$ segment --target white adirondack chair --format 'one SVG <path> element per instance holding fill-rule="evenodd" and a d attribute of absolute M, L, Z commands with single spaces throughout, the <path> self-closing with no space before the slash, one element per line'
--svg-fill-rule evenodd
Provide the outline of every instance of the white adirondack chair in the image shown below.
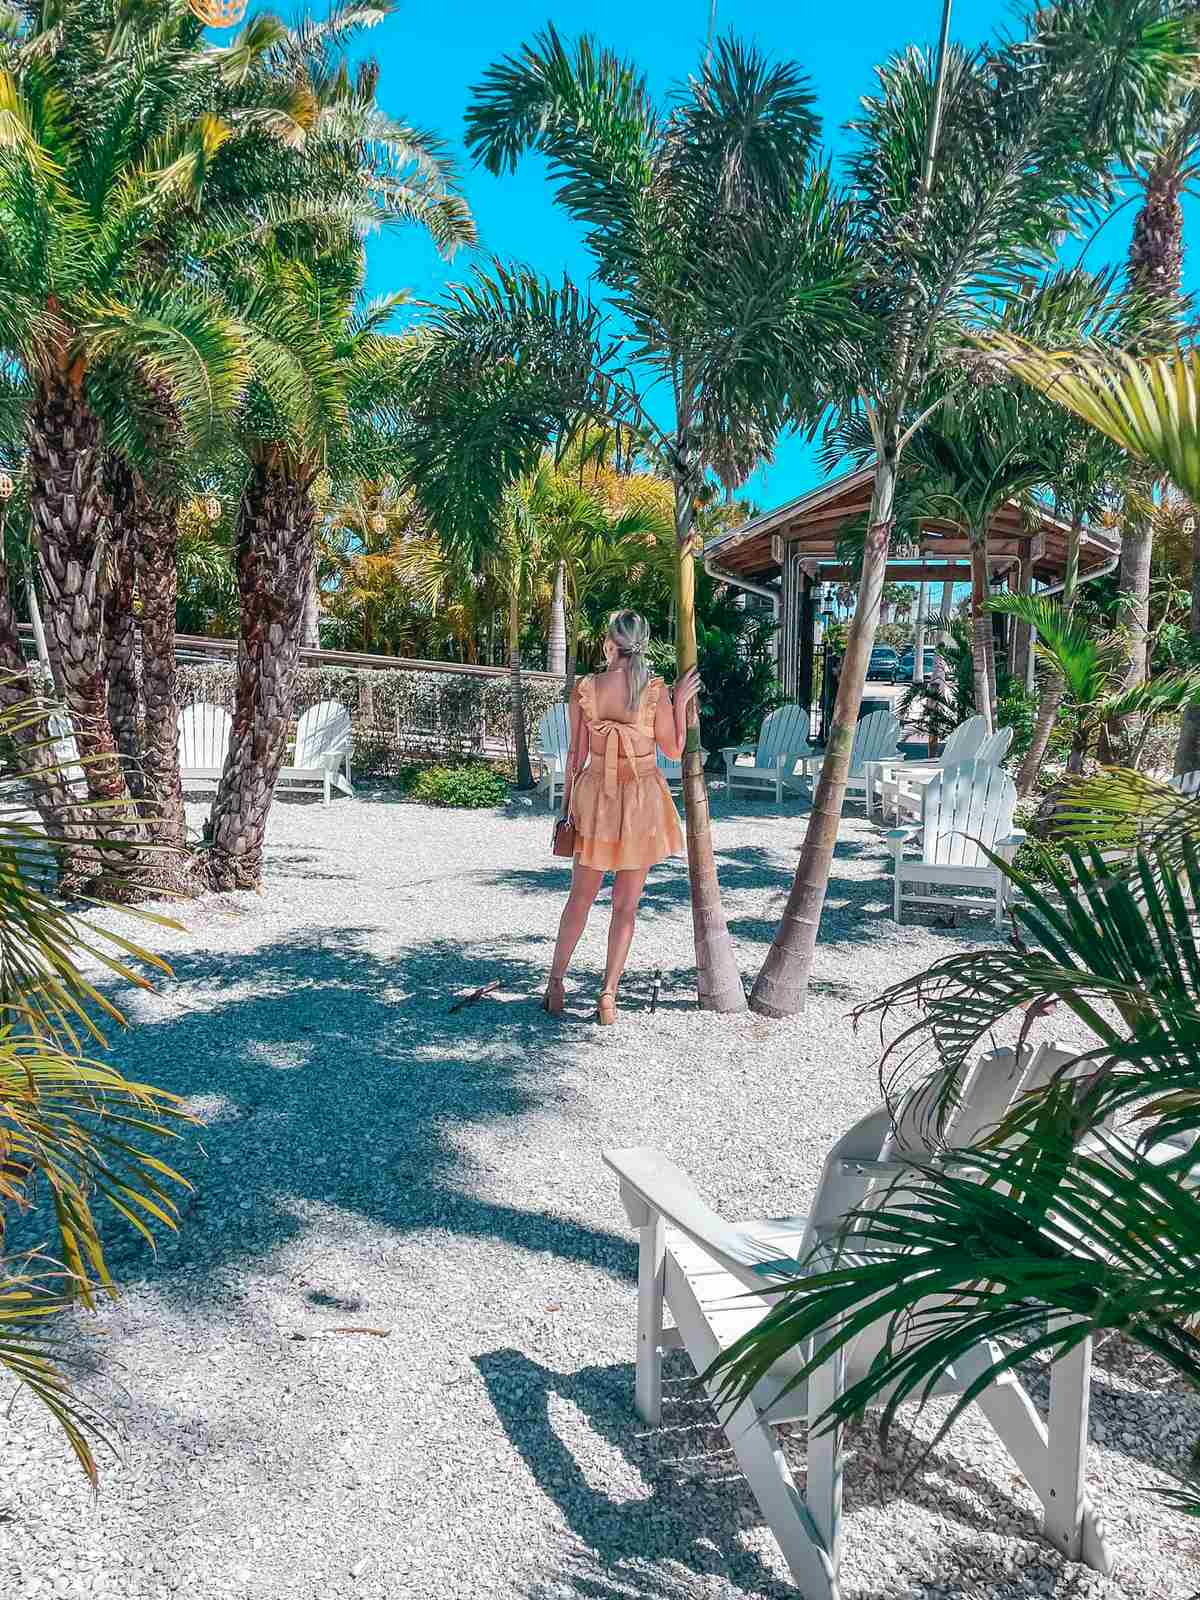
<path fill-rule="evenodd" d="M 180 711 L 178 741 L 181 782 L 215 784 L 220 779 L 229 747 L 233 717 L 222 707 L 208 702 L 197 702 Z"/>
<path fill-rule="evenodd" d="M 906 773 L 902 767 L 894 771 L 895 785 L 885 785 L 883 804 L 885 810 L 889 799 L 894 803 L 894 820 L 899 825 L 903 814 L 915 819 L 921 817 L 922 799 L 926 787 L 940 771 L 949 770 L 950 765 L 963 765 L 972 760 L 976 763 L 999 768 L 1012 743 L 1013 729 L 1005 727 L 986 737 L 979 745 L 973 756 L 964 756 L 960 761 L 943 766 L 928 773 Z"/>
<path fill-rule="evenodd" d="M 550 707 L 540 720 L 538 730 L 539 747 L 544 763 L 544 769 L 539 784 L 547 787 L 549 809 L 554 810 L 556 789 L 560 795 L 564 786 L 567 757 L 569 750 L 569 715 L 567 706 L 560 702 Z"/>
<path fill-rule="evenodd" d="M 1176 775 L 1170 779 L 1170 786 L 1183 796 L 1188 797 L 1193 797 L 1200 793 L 1200 771 L 1192 771 L 1187 773 Z"/>
<path fill-rule="evenodd" d="M 324 701 L 312 706 L 302 714 L 298 722 L 293 765 L 280 769 L 279 782 L 291 784 L 322 784 L 324 793 L 324 805 L 329 806 L 333 786 L 349 796 L 353 794 L 351 779 L 352 725 L 349 711 L 338 702 Z"/>
<path fill-rule="evenodd" d="M 904 904 L 939 904 L 993 911 L 996 927 L 1001 928 L 1006 899 L 1006 879 L 980 848 L 982 844 L 1004 860 L 1011 860 L 1027 835 L 1012 826 L 1017 796 L 1013 780 L 998 767 L 978 761 L 960 765 L 936 776 L 925 788 L 922 798 L 922 821 L 920 827 L 889 830 L 885 836 L 891 846 L 894 860 L 894 919 L 900 922 Z M 948 892 L 963 889 L 980 891 L 969 897 Z M 919 845 L 919 857 L 906 857 L 907 848 Z M 940 884 L 946 892 L 935 892 Z"/>
<path fill-rule="evenodd" d="M 764 795 L 773 789 L 776 803 L 781 803 L 784 789 L 798 787 L 801 781 L 795 774 L 797 761 L 814 756 L 809 740 L 810 722 L 809 713 L 798 705 L 790 704 L 774 710 L 763 720 L 757 743 L 724 748 L 721 753 L 725 760 L 727 789 L 731 794 L 736 787 Z M 749 757 L 749 764 L 738 764 L 742 757 Z"/>
<path fill-rule="evenodd" d="M 874 809 L 875 795 L 879 795 L 881 810 L 885 812 L 889 801 L 896 799 L 891 786 L 900 777 L 931 775 L 946 768 L 975 758 L 978 750 L 987 735 L 987 726 L 984 718 L 978 715 L 967 719 L 956 726 L 948 737 L 939 757 L 894 761 L 884 760 L 870 763 L 868 771 L 867 811 L 869 816 Z"/>
<path fill-rule="evenodd" d="M 683 1346 L 699 1373 L 772 1308 L 771 1286 L 788 1279 L 773 1269 L 772 1261 L 801 1262 L 815 1272 L 846 1261 L 845 1243 L 832 1259 L 839 1224 L 849 1211 L 884 1200 L 890 1182 L 913 1183 L 911 1163 L 937 1156 L 929 1090 L 918 1086 L 902 1107 L 894 1127 L 884 1105 L 861 1120 L 837 1142 L 827 1158 L 809 1217 L 729 1223 L 710 1209 L 689 1177 L 654 1149 L 606 1150 L 602 1159 L 619 1178 L 622 1203 L 639 1236 L 636 1401 L 638 1413 L 653 1426 L 662 1422 L 661 1360 L 664 1349 Z M 818 1431 L 816 1423 L 839 1393 L 866 1374 L 890 1333 L 902 1343 L 905 1330 L 882 1319 L 780 1399 L 780 1391 L 804 1362 L 807 1350 L 782 1358 L 746 1401 L 720 1415 L 725 1435 L 805 1600 L 838 1600 L 841 1533 L 841 1430 Z M 1048 1425 L 1011 1371 L 984 1387 L 974 1399 L 1044 1507 L 1044 1535 L 1066 1555 L 1108 1574 L 1113 1562 L 1084 1489 L 1091 1348 L 1090 1339 L 1053 1365 Z M 997 1123 L 1017 1096 L 1042 1085 L 1069 1059 L 1062 1051 L 1026 1048 L 1019 1054 L 1004 1049 L 980 1058 L 963 1077 L 958 1104 L 941 1133 L 946 1146 L 962 1148 Z M 807 1419 L 807 1484 L 802 1496 L 772 1428 Z M 939 1379 L 936 1394 L 961 1394 L 996 1358 L 995 1348 L 983 1343 Z M 674 1325 L 664 1326 L 664 1306 Z"/>
<path fill-rule="evenodd" d="M 47 726 L 51 742 L 50 748 L 54 759 L 60 768 L 63 781 L 69 791 L 82 791 L 85 785 L 85 777 L 78 745 L 71 719 L 66 709 L 50 713 L 47 719 Z"/>
<path fill-rule="evenodd" d="M 883 760 L 900 761 L 899 742 L 901 726 L 897 718 L 889 711 L 877 710 L 862 718 L 857 725 L 851 755 L 847 787 L 847 796 L 860 794 L 866 803 L 874 765 Z M 814 787 L 825 759 L 825 753 L 820 753 L 803 760 L 805 776 Z"/>

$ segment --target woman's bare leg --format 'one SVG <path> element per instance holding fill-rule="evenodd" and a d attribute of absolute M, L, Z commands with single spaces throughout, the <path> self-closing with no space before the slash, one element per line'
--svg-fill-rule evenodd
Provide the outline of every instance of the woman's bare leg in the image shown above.
<path fill-rule="evenodd" d="M 576 947 L 587 923 L 589 914 L 604 877 L 603 871 L 585 866 L 576 861 L 574 866 L 570 891 L 561 916 L 550 976 L 551 982 L 561 983 Z"/>
<path fill-rule="evenodd" d="M 648 868 L 619 871 L 615 876 L 603 992 L 615 994 L 626 964 L 634 933 L 637 911 Z"/>

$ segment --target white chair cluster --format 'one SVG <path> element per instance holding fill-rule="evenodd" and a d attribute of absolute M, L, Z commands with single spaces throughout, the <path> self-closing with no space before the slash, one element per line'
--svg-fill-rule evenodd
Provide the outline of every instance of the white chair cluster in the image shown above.
<path fill-rule="evenodd" d="M 334 788 L 348 795 L 353 794 L 351 761 L 352 749 L 352 719 L 349 711 L 337 702 L 323 701 L 307 709 L 298 720 L 293 762 L 280 769 L 278 783 L 296 786 L 321 786 L 325 806 L 329 806 Z M 184 784 L 216 784 L 222 774 L 232 735 L 232 716 L 221 706 L 199 701 L 181 711 L 179 727 L 179 749 L 181 777 Z"/>
<path fill-rule="evenodd" d="M 847 797 L 861 797 L 868 809 L 874 771 L 881 762 L 898 762 L 902 760 L 899 748 L 901 725 L 898 719 L 889 711 L 877 710 L 861 718 L 856 727 L 851 752 L 847 783 Z M 826 759 L 826 752 L 812 754 L 804 763 L 805 774 L 810 784 L 814 786 Z"/>
<path fill-rule="evenodd" d="M 1010 1104 L 1045 1083 L 1071 1058 L 1052 1047 L 1004 1049 L 982 1056 L 964 1076 L 954 1108 L 939 1130 L 928 1084 L 912 1090 L 894 1120 L 885 1105 L 864 1118 L 838 1141 L 826 1161 L 809 1216 L 730 1223 L 711 1210 L 687 1174 L 652 1149 L 608 1150 L 602 1158 L 619 1179 L 622 1203 L 640 1239 L 637 1311 L 636 1408 L 645 1421 L 656 1426 L 662 1421 L 661 1363 L 664 1350 L 682 1346 L 699 1374 L 772 1309 L 772 1289 L 847 1261 L 848 1244 L 837 1236 L 846 1214 L 884 1204 L 893 1184 L 911 1191 L 921 1180 L 916 1164 L 938 1159 L 945 1149 L 969 1146 L 999 1124 Z M 784 1396 L 782 1390 L 806 1362 L 809 1347 L 783 1357 L 749 1397 L 720 1416 L 728 1442 L 805 1600 L 837 1600 L 841 1536 L 841 1430 L 818 1431 L 817 1421 L 841 1392 L 866 1375 L 886 1346 L 892 1355 L 934 1303 L 918 1303 L 902 1324 L 882 1316 Z M 1051 1368 L 1049 1415 L 1045 1421 L 1013 1372 L 1002 1372 L 973 1398 L 1042 1505 L 1045 1537 L 1069 1558 L 1108 1574 L 1113 1562 L 1085 1489 L 1091 1341 L 1085 1339 Z M 943 1374 L 934 1393 L 962 1395 L 1001 1355 L 983 1341 Z M 773 1429 L 794 1420 L 808 1421 L 807 1484 L 801 1494 Z M 825 1340 L 819 1335 L 811 1348 L 819 1353 Z"/>

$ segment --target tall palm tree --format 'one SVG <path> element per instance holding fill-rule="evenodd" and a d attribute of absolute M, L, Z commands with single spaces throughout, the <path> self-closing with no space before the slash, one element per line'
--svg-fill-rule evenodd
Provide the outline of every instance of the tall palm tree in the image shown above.
<path fill-rule="evenodd" d="M 626 420 L 652 442 L 668 465 L 673 487 L 678 597 L 677 654 L 679 671 L 695 666 L 694 565 L 697 508 L 710 472 L 732 485 L 741 480 L 772 441 L 790 405 L 801 415 L 814 404 L 814 359 L 832 358 L 848 307 L 842 216 L 824 173 L 814 167 L 817 128 L 812 91 L 795 66 L 770 64 L 732 39 L 719 40 L 698 72 L 664 110 L 656 106 L 634 65 L 582 38 L 570 49 L 551 26 L 513 56 L 490 68 L 474 92 L 467 115 L 467 146 L 492 173 L 511 171 L 528 151 L 549 159 L 559 201 L 584 228 L 600 281 L 630 337 L 637 366 L 627 368 L 621 346 L 608 346 L 606 362 L 565 360 L 566 344 L 558 343 L 560 371 L 572 374 L 596 421 Z M 693 716 L 684 759 L 687 835 L 700 1004 L 715 1010 L 741 1010 L 746 1003 L 720 900 L 698 732 Z M 573 305 L 569 295 L 554 300 L 530 281 L 508 276 L 473 302 L 493 322 L 485 335 L 463 297 L 443 328 L 473 334 L 477 352 L 527 349 L 535 329 L 549 360 L 555 344 L 546 313 Z M 671 399 L 671 420 L 661 426 L 642 403 L 638 384 L 659 381 Z M 506 299 L 512 314 L 505 330 L 493 321 L 497 304 Z"/>
<path fill-rule="evenodd" d="M 804 1005 L 836 841 L 856 723 L 878 620 L 902 457 L 947 389 L 942 356 L 963 324 L 986 320 L 996 309 L 995 286 L 1036 278 L 1086 205 L 1106 194 L 1115 125 L 1129 126 L 1164 90 L 1173 63 L 1187 63 L 1193 48 L 1183 28 L 1163 29 L 1156 10 L 1084 3 L 1037 14 L 1032 35 L 974 55 L 949 46 L 950 5 L 946 0 L 937 52 L 910 51 L 881 69 L 879 90 L 853 124 L 859 142 L 850 164 L 860 230 L 859 250 L 873 292 L 864 301 L 863 335 L 845 334 L 840 346 L 861 398 L 835 415 L 837 428 L 856 409 L 863 413 L 874 443 L 874 480 L 857 606 L 850 626 L 827 750 L 791 893 L 778 932 L 750 999 L 754 1009 L 768 1016 L 789 1015 Z"/>

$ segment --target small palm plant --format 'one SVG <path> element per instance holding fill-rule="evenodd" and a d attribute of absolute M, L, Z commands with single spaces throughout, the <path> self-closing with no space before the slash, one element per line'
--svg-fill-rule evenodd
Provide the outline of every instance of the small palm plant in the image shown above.
<path fill-rule="evenodd" d="M 123 1026 L 125 1018 L 81 970 L 85 959 L 108 975 L 146 990 L 152 986 L 139 968 L 170 972 L 163 960 L 66 910 L 42 885 L 53 860 L 45 834 L 29 822 L 26 796 L 9 788 L 0 807 L 0 1366 L 44 1404 L 62 1426 L 89 1479 L 98 1475 L 90 1440 L 103 1435 L 99 1414 L 72 1392 L 62 1367 L 48 1355 L 37 1331 L 46 1320 L 75 1303 L 93 1307 L 99 1296 L 117 1293 L 105 1258 L 100 1201 L 151 1244 L 155 1225 L 175 1229 L 178 1215 L 172 1192 L 185 1182 L 154 1150 L 185 1115 L 175 1095 L 125 1078 L 116 1067 L 85 1052 L 105 1046 L 102 1022 Z M 56 1254 L 8 1249 L 7 1225 L 12 1215 L 45 1201 L 53 1221 Z M 49 707 L 30 698 L 0 705 L 0 751 L 8 752 L 32 722 L 44 722 Z M 13 766 L 5 753 L 2 771 L 11 781 Z M 140 912 L 141 920 L 165 922 Z"/>

